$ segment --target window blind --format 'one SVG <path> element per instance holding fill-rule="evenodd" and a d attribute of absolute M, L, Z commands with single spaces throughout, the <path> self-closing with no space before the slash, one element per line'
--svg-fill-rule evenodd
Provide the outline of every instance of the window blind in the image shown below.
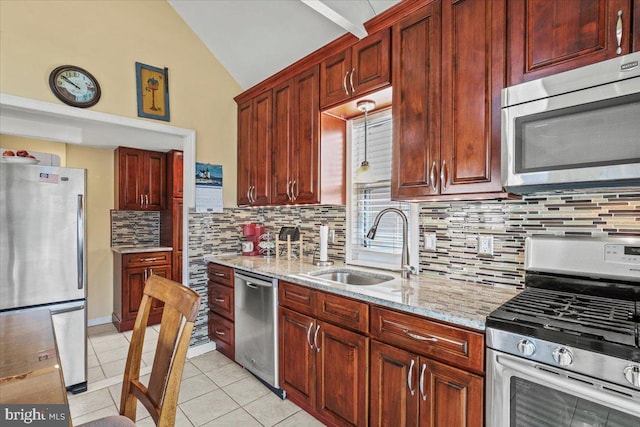
<path fill-rule="evenodd" d="M 355 183 L 356 171 L 365 157 L 364 117 L 351 120 L 351 170 L 350 183 L 351 187 L 350 212 L 350 238 L 351 252 L 353 260 L 364 259 L 375 260 L 375 253 L 400 255 L 402 247 L 402 221 L 398 215 L 390 214 L 383 216 L 377 230 L 376 238 L 372 240 L 365 237 L 377 214 L 382 210 L 389 207 L 401 209 L 409 218 L 410 212 L 409 204 L 391 201 L 392 132 L 392 111 L 388 109 L 369 115 L 367 125 L 367 150 L 366 157 L 373 171 L 374 182 L 363 184 Z"/>

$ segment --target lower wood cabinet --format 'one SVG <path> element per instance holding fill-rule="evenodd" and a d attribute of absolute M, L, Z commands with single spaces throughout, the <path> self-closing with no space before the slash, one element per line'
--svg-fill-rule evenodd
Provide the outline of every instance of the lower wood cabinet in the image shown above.
<path fill-rule="evenodd" d="M 216 343 L 217 350 L 231 359 L 235 360 L 234 298 L 234 273 L 233 268 L 218 264 L 213 263 L 209 263 L 207 269 L 208 279 L 208 306 L 209 310 L 208 317 L 208 334 L 210 339 Z"/>
<path fill-rule="evenodd" d="M 124 254 L 114 253 L 114 311 L 112 317 L 113 323 L 120 332 L 132 329 L 137 315 L 142 298 L 145 284 L 149 276 L 153 274 L 170 279 L 172 278 L 171 252 L 148 252 Z M 162 302 L 154 301 L 150 312 L 148 324 L 156 324 L 161 322 L 163 306 Z"/>
<path fill-rule="evenodd" d="M 387 309 L 361 301 L 280 280 L 279 295 L 279 334 L 280 384 L 291 400 L 328 425 L 347 426 L 376 426 L 483 427 L 484 357 L 484 338 L 481 332 L 445 324 L 428 318 Z"/>
<path fill-rule="evenodd" d="M 479 376 L 386 344 L 373 340 L 371 343 L 370 426 L 480 427 L 483 425 L 483 378 Z"/>
<path fill-rule="evenodd" d="M 279 312 L 280 344 L 280 383 L 290 399 L 325 422 L 331 425 L 346 426 L 366 426 L 368 422 L 368 352 L 369 338 L 357 333 L 294 311 L 281 307 Z"/>

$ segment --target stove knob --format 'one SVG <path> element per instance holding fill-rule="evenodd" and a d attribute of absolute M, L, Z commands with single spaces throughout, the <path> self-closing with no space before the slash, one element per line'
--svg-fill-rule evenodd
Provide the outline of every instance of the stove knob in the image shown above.
<path fill-rule="evenodd" d="M 519 353 L 525 356 L 530 356 L 534 354 L 536 350 L 536 348 L 534 343 L 526 339 L 521 339 L 517 344 L 517 349 Z"/>
<path fill-rule="evenodd" d="M 627 366 L 624 370 L 624 375 L 627 381 L 633 385 L 635 387 L 640 387 L 640 368 L 639 364 L 634 366 Z"/>
<path fill-rule="evenodd" d="M 556 363 L 562 366 L 568 366 L 572 364 L 573 360 L 573 355 L 571 351 L 567 348 L 563 347 L 558 347 L 552 352 L 552 356 Z"/>

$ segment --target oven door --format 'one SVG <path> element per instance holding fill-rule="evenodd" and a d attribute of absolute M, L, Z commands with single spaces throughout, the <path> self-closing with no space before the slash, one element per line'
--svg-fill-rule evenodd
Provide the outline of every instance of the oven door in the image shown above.
<path fill-rule="evenodd" d="M 577 427 L 636 427 L 640 425 L 640 392 L 604 382 L 585 376 L 496 351 L 487 348 L 487 382 L 486 399 L 487 427 Z"/>
<path fill-rule="evenodd" d="M 640 175 L 640 146 L 638 139 L 640 128 L 640 76 L 630 79 L 506 107 L 502 111 L 502 173 L 503 185 L 508 191 L 519 193 L 537 189 L 608 185 L 612 182 L 635 183 Z"/>

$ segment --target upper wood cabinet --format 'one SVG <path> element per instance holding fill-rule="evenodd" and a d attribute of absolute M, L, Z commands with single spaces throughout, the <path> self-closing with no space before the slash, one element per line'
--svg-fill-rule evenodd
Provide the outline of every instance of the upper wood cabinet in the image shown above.
<path fill-rule="evenodd" d="M 397 199 L 412 198 L 438 193 L 435 171 L 439 164 L 440 152 L 440 1 L 429 4 L 393 26 L 393 114 L 394 124 L 393 129 L 392 198 Z"/>
<path fill-rule="evenodd" d="M 178 150 L 172 150 L 167 153 L 167 162 L 168 166 L 167 179 L 167 185 L 169 196 L 176 198 L 183 198 L 183 152 Z"/>
<path fill-rule="evenodd" d="M 390 48 L 390 29 L 386 29 L 365 38 L 353 46 L 326 59 L 320 65 L 320 105 L 322 109 L 338 104 L 350 99 L 389 85 L 391 81 Z"/>
<path fill-rule="evenodd" d="M 270 186 L 271 176 L 271 149 L 272 91 L 270 90 L 238 106 L 238 201 L 238 205 L 252 205 L 256 206 L 269 204 L 271 200 Z"/>
<path fill-rule="evenodd" d="M 272 166 L 272 204 L 297 204 L 320 203 L 319 197 L 320 115 L 318 96 L 318 68 L 317 66 L 299 74 L 292 79 L 273 89 L 274 100 Z"/>
<path fill-rule="evenodd" d="M 344 204 L 344 192 L 345 130 L 344 121 L 335 117 L 321 114 L 319 104 L 319 68 L 317 65 L 298 74 L 259 96 L 238 106 L 238 205 L 251 205 L 315 204 L 319 203 Z M 321 141 L 321 127 L 324 135 Z"/>
<path fill-rule="evenodd" d="M 493 194 L 502 190 L 500 179 L 500 91 L 504 86 L 505 0 L 444 0 L 430 3 L 402 20 L 393 27 L 393 67 L 394 81 L 393 100 L 394 122 L 392 186 L 392 198 L 397 199 L 417 199 L 428 200 L 450 195 L 486 193 Z"/>
<path fill-rule="evenodd" d="M 115 201 L 115 209 L 122 210 L 163 210 L 166 205 L 166 153 L 120 147 L 114 151 Z"/>
<path fill-rule="evenodd" d="M 632 31 L 632 0 L 508 0 L 508 84 L 512 85 L 623 55 L 631 52 L 633 40 L 633 50 L 640 50 L 640 22 L 635 22 Z M 617 24 L 620 18 L 622 28 L 622 37 L 619 45 L 616 34 Z M 640 8 L 640 2 L 636 1 L 636 9 Z"/>

